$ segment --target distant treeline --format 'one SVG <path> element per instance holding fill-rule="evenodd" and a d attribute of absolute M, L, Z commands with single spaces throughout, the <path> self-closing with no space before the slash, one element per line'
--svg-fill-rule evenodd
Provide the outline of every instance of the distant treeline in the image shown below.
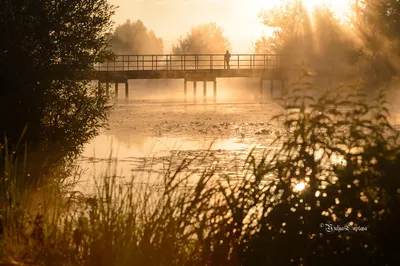
<path fill-rule="evenodd" d="M 141 20 L 134 22 L 127 20 L 124 24 L 117 26 L 111 38 L 110 44 L 113 52 L 117 54 L 162 54 L 164 51 L 164 47 L 162 38 L 157 37 L 153 31 L 146 28 Z M 227 50 L 231 49 L 230 43 L 227 37 L 223 33 L 223 29 L 215 23 L 204 23 L 191 28 L 186 37 L 179 38 L 178 43 L 172 47 L 173 54 L 204 53 L 223 53 Z"/>

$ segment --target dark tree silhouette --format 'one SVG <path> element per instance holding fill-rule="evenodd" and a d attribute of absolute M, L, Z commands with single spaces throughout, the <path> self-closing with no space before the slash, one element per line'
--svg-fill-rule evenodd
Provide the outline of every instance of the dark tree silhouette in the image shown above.
<path fill-rule="evenodd" d="M 112 23 L 110 18 L 114 12 L 114 7 L 105 0 L 59 0 L 18 1 L 4 0 L 0 6 L 0 70 L 1 74 L 0 105 L 0 143 L 6 135 L 10 146 L 16 144 L 26 125 L 28 129 L 24 135 L 24 143 L 28 144 L 29 150 L 35 153 L 31 161 L 34 166 L 34 158 L 41 160 L 40 168 L 45 169 L 64 158 L 76 155 L 84 143 L 97 134 L 98 130 L 106 120 L 108 109 L 106 96 L 97 95 L 98 89 L 91 85 L 92 71 L 95 63 L 104 61 L 112 55 L 108 48 L 109 39 Z"/>
<path fill-rule="evenodd" d="M 226 50 L 231 50 L 231 46 L 228 38 L 223 35 L 223 29 L 215 23 L 204 23 L 206 24 L 201 24 L 192 28 L 185 38 L 180 38 L 179 43 L 175 46 L 173 46 L 173 54 L 196 54 L 219 53 L 225 53 Z"/>
<path fill-rule="evenodd" d="M 115 31 L 111 39 L 110 43 L 113 51 L 117 54 L 163 54 L 163 40 L 157 37 L 153 31 L 147 29 L 141 20 L 134 22 L 128 20 L 123 24 L 118 26 Z"/>

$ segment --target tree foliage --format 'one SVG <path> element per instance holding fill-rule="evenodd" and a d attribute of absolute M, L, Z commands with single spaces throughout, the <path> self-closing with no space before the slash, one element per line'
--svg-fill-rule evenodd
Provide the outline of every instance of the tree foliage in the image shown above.
<path fill-rule="evenodd" d="M 190 31 L 185 38 L 180 38 L 177 45 L 173 47 L 173 54 L 198 54 L 221 53 L 225 53 L 226 50 L 231 50 L 231 46 L 228 38 L 224 36 L 222 28 L 215 23 L 206 23 L 192 27 Z"/>
<path fill-rule="evenodd" d="M 339 22 L 329 8 L 325 6 L 318 6 L 310 13 L 304 6 L 302 0 L 285 0 L 277 7 L 260 13 L 263 24 L 274 29 L 273 35 L 269 37 L 264 36 L 255 43 L 255 52 L 262 53 L 295 53 L 305 55 L 305 59 L 312 65 L 317 65 L 320 69 L 325 65 L 327 60 L 332 61 L 336 69 L 341 69 L 345 72 L 357 71 L 366 82 L 371 89 L 381 85 L 386 85 L 391 81 L 391 76 L 396 75 L 399 64 L 400 49 L 398 48 L 400 42 L 398 22 L 400 18 L 400 3 L 395 0 L 388 1 L 378 0 L 357 0 L 351 1 L 352 12 L 348 25 Z"/>
<path fill-rule="evenodd" d="M 152 30 L 148 30 L 141 20 L 134 22 L 127 20 L 124 24 L 117 26 L 114 32 L 110 41 L 111 47 L 114 53 L 119 54 L 163 54 L 163 41 L 160 37 L 159 39 Z"/>
<path fill-rule="evenodd" d="M 304 6 L 301 0 L 289 1 L 283 1 L 280 5 L 269 10 L 263 11 L 259 14 L 263 24 L 274 29 L 273 35 L 268 38 L 264 37 L 256 43 L 256 52 L 270 52 L 281 53 L 287 50 L 293 50 L 295 52 L 304 52 L 304 48 L 310 48 L 310 46 L 306 47 L 305 41 L 310 41 L 306 37 L 311 33 L 311 24 L 308 15 L 307 10 Z"/>
<path fill-rule="evenodd" d="M 255 43 L 254 47 L 255 53 L 274 53 L 290 55 L 291 58 L 298 63 L 301 59 L 308 62 L 309 66 L 322 71 L 331 69 L 333 63 L 336 69 L 345 69 L 347 63 L 346 58 L 351 48 L 350 43 L 350 38 L 344 27 L 335 16 L 329 7 L 325 5 L 315 6 L 313 10 L 306 9 L 302 0 L 284 0 L 280 5 L 268 10 L 260 12 L 259 16 L 265 26 L 273 28 L 273 32 L 272 36 L 263 36 Z"/>
<path fill-rule="evenodd" d="M 354 16 L 352 22 L 358 38 L 359 42 L 355 44 L 355 48 L 352 58 L 354 63 L 358 63 L 364 74 L 364 78 L 373 87 L 387 84 L 390 80 L 391 76 L 396 75 L 399 64 L 399 60 L 400 50 L 399 46 L 400 40 L 400 30 L 399 26 L 400 12 L 400 3 L 395 0 L 386 1 L 378 0 L 356 0 L 353 5 Z"/>
<path fill-rule="evenodd" d="M 28 127 L 23 139 L 28 145 L 29 150 L 36 154 L 31 158 L 32 165 L 40 159 L 40 167 L 47 167 L 63 158 L 76 155 L 84 143 L 97 134 L 99 128 L 104 124 L 108 112 L 107 99 L 103 94 L 97 95 L 98 89 L 91 86 L 91 82 L 94 64 L 109 59 L 112 55 L 108 48 L 109 34 L 112 24 L 110 19 L 115 9 L 105 0 L 62 0 L 18 1 L 4 0 L 0 6 L 0 69 L 1 73 L 0 122 L 0 143 L 6 136 L 10 145 L 16 144 L 26 125 Z"/>

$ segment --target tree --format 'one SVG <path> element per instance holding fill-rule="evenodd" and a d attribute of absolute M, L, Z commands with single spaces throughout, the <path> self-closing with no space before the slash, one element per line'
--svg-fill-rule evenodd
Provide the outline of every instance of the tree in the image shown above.
<path fill-rule="evenodd" d="M 259 15 L 264 25 L 274 29 L 272 37 L 264 37 L 257 41 L 255 45 L 257 49 L 256 52 L 270 52 L 281 53 L 287 50 L 298 52 L 303 52 L 305 37 L 311 32 L 311 26 L 307 12 L 301 0 L 290 1 L 292 0 L 282 1 L 281 5 L 266 11 L 262 11 Z"/>
<path fill-rule="evenodd" d="M 315 7 L 311 12 L 305 8 L 302 0 L 287 0 L 282 2 L 281 5 L 269 10 L 261 12 L 259 16 L 262 20 L 263 24 L 274 29 L 272 36 L 263 36 L 255 43 L 254 47 L 255 53 L 267 53 L 290 54 L 290 61 L 296 61 L 305 60 L 312 66 L 322 71 L 331 69 L 333 63 L 336 69 L 344 69 L 347 61 L 342 58 L 346 58 L 349 48 L 350 39 L 345 29 L 335 17 L 333 13 L 328 6 L 323 5 Z M 295 57 L 296 53 L 299 57 Z"/>
<path fill-rule="evenodd" d="M 111 58 L 112 54 L 108 49 L 109 35 L 112 25 L 111 18 L 115 8 L 105 0 L 50 0 L 24 1 L 4 0 L 0 6 L 0 69 L 1 73 L 0 122 L 0 143 L 6 136 L 10 145 L 15 145 L 26 125 L 27 129 L 24 139 L 32 156 L 31 166 L 40 163 L 36 169 L 46 169 L 65 158 L 71 158 L 79 153 L 84 143 L 96 135 L 100 127 L 105 123 L 109 109 L 107 105 L 107 97 L 92 86 L 94 64 Z"/>
<path fill-rule="evenodd" d="M 353 56 L 354 62 L 359 64 L 364 74 L 364 79 L 369 83 L 372 88 L 376 88 L 376 86 L 384 85 L 390 82 L 391 76 L 396 75 L 397 69 L 399 68 L 398 61 L 400 53 L 399 45 L 400 39 L 400 30 L 399 26 L 400 14 L 400 2 L 393 0 L 388 1 L 376 0 L 355 0 L 353 4 L 354 19 L 352 21 L 352 25 L 355 31 L 359 41 L 355 46 Z"/>
<path fill-rule="evenodd" d="M 128 20 L 123 24 L 118 26 L 115 30 L 110 42 L 113 51 L 117 54 L 163 54 L 163 40 L 157 37 L 153 31 L 146 28 L 141 20 L 134 22 Z"/>
<path fill-rule="evenodd" d="M 200 54 L 219 53 L 223 53 L 227 50 L 231 50 L 231 46 L 228 38 L 223 35 L 223 29 L 215 23 L 205 23 L 191 28 L 191 29 L 185 38 L 180 38 L 178 44 L 172 48 L 174 54 Z"/>

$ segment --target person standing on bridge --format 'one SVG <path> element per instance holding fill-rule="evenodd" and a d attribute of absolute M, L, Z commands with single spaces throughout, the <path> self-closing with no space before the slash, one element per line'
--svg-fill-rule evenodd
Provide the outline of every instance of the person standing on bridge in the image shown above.
<path fill-rule="evenodd" d="M 229 69 L 230 69 L 229 63 L 231 55 L 228 50 L 227 50 L 224 56 L 225 62 L 228 70 Z"/>

